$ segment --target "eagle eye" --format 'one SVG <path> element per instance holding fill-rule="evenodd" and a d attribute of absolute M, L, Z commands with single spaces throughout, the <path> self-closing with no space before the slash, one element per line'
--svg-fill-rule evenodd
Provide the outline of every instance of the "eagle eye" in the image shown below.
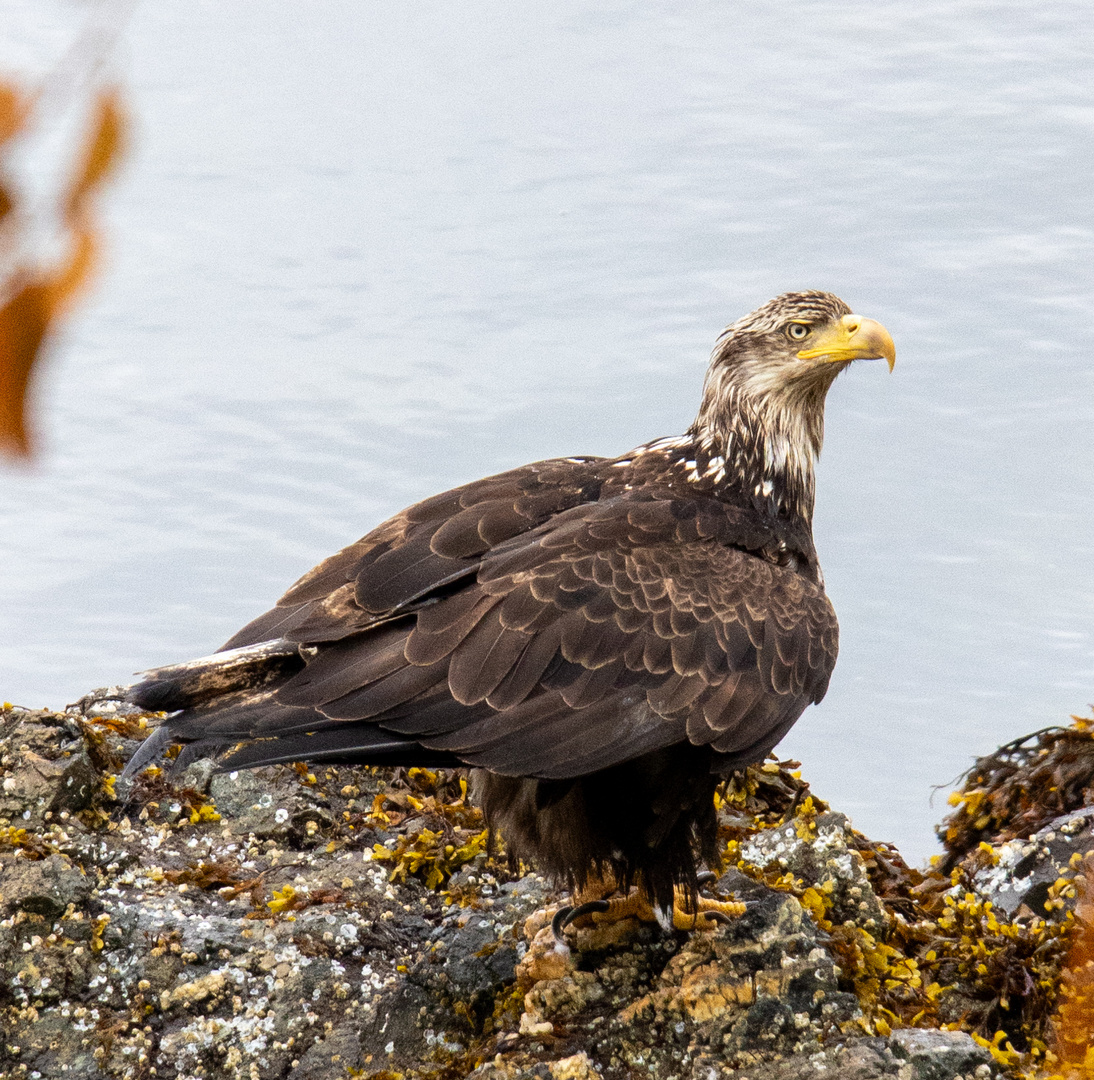
<path fill-rule="evenodd" d="M 810 332 L 810 326 L 803 323 L 795 322 L 789 324 L 786 328 L 786 334 L 792 341 L 799 342 L 805 339 Z"/>

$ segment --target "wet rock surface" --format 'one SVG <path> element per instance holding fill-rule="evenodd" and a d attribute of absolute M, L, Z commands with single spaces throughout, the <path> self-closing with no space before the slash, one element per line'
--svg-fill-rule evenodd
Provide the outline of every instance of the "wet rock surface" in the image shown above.
<path fill-rule="evenodd" d="M 984 1075 L 991 1070 L 987 1063 L 989 1056 L 966 1032 L 923 1030 L 901 1030 L 893 1033 L 889 1043 L 891 1051 L 898 1060 L 906 1061 L 915 1080 L 943 1080 L 956 1074 Z"/>
<path fill-rule="evenodd" d="M 992 848 L 987 865 L 976 865 L 972 877 L 978 892 L 992 902 L 995 908 L 1009 916 L 1020 914 L 1033 915 L 1059 921 L 1073 908 L 1074 890 L 1061 897 L 1057 882 L 1070 880 L 1094 849 L 1094 807 L 1088 807 L 1057 818 L 1028 838 L 1007 841 Z"/>
<path fill-rule="evenodd" d="M 115 776 L 150 729 L 147 718 L 97 702 L 62 715 L 5 708 L 0 719 L 0 1078 L 341 1080 L 351 1077 L 611 1079 L 638 1076 L 667 1080 L 793 1080 L 817 1077 L 953 1080 L 1015 1073 L 1020 1048 L 965 1030 L 937 1030 L 990 999 L 999 1012 L 997 991 L 961 976 L 960 924 L 954 883 L 909 871 L 890 848 L 869 843 L 779 765 L 760 766 L 722 793 L 726 868 L 710 894 L 747 903 L 744 916 L 709 932 L 667 932 L 656 925 L 588 917 L 567 928 L 559 945 L 546 925 L 562 899 L 534 872 L 516 873 L 496 856 L 460 777 L 429 772 L 279 767 L 219 776 L 198 762 L 176 777 L 155 767 L 140 776 L 125 804 L 115 794 Z"/>

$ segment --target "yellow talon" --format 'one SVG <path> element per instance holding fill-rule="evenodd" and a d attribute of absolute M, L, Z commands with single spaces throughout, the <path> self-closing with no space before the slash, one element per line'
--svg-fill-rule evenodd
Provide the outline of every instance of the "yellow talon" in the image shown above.
<path fill-rule="evenodd" d="M 682 890 L 677 889 L 673 909 L 673 925 L 678 930 L 713 930 L 720 923 L 743 916 L 747 909 L 743 902 L 731 901 L 721 901 L 699 897 L 697 901 L 697 912 L 686 911 L 685 899 Z"/>
<path fill-rule="evenodd" d="M 637 888 L 626 896 L 605 900 L 586 901 L 575 904 L 576 919 L 565 918 L 559 928 L 571 921 L 590 920 L 594 926 L 615 923 L 630 918 L 643 922 L 656 922 L 667 929 L 669 923 L 668 912 L 654 907 L 643 890 Z M 671 926 L 678 930 L 713 930 L 720 923 L 741 917 L 747 910 L 743 902 L 721 901 L 698 897 L 694 909 L 690 910 L 689 897 L 684 889 L 676 887 L 671 915 Z M 582 912 L 578 909 L 587 905 L 596 909 Z M 574 897 L 581 902 L 584 897 Z M 588 896 L 588 890 L 584 890 L 584 896 Z"/>

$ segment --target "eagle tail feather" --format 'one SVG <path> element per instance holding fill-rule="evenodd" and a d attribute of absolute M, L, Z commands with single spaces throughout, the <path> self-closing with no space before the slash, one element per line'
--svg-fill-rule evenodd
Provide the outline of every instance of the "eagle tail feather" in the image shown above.
<path fill-rule="evenodd" d="M 301 761 L 318 764 L 369 764 L 387 766 L 451 766 L 461 764 L 451 753 L 425 749 L 415 740 L 390 734 L 372 725 L 347 724 L 340 727 L 250 742 L 221 760 L 219 767 L 222 772 L 265 765 Z"/>
<path fill-rule="evenodd" d="M 184 663 L 150 670 L 142 673 L 142 680 L 127 689 L 125 700 L 146 710 L 172 712 L 195 707 L 234 692 L 259 690 L 276 680 L 282 680 L 304 667 L 305 662 L 298 644 L 281 638 L 253 645 L 225 651 Z"/>

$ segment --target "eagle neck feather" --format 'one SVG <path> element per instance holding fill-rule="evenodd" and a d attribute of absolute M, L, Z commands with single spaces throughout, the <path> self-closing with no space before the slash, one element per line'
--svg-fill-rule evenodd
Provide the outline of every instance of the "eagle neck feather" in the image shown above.
<path fill-rule="evenodd" d="M 714 367 L 708 374 L 702 405 L 689 433 L 709 454 L 724 458 L 726 479 L 754 502 L 778 516 L 797 516 L 811 524 L 815 494 L 815 464 L 823 442 L 823 404 L 827 388 L 808 383 L 755 386 L 736 378 L 724 368 Z"/>

